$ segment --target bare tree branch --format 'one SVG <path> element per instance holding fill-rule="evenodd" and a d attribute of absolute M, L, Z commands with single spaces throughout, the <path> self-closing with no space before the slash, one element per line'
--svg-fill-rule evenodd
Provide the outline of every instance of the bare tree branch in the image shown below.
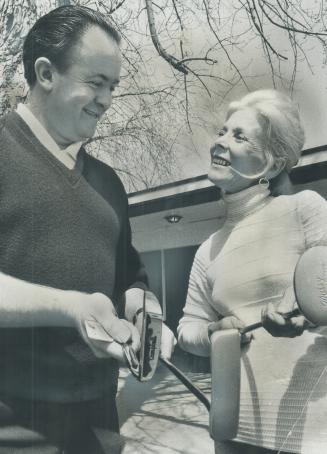
<path fill-rule="evenodd" d="M 247 0 L 248 10 L 251 17 L 252 21 L 262 40 L 267 51 L 268 56 L 269 54 L 269 50 L 279 58 L 284 59 L 282 60 L 287 60 L 287 57 L 281 54 L 277 51 L 274 48 L 266 37 L 264 33 L 263 28 L 257 8 L 255 2 L 255 0 L 252 0 L 252 8 L 249 2 L 249 0 Z M 269 58 L 270 60 L 270 55 Z M 270 62 L 271 64 L 271 59 Z"/>
<path fill-rule="evenodd" d="M 173 96 L 171 92 L 168 91 L 168 87 L 167 89 L 154 90 L 150 91 L 140 91 L 132 93 L 133 92 L 119 94 L 114 96 L 115 99 L 120 98 L 131 96 L 140 96 L 149 95 L 151 96 L 155 94 L 163 93 L 169 96 Z"/>
<path fill-rule="evenodd" d="M 270 14 L 267 13 L 265 9 L 266 5 L 268 7 L 270 6 L 266 4 L 267 3 L 260 0 L 258 0 L 258 2 L 260 6 L 262 11 L 270 22 L 277 27 L 288 31 L 292 31 L 296 33 L 302 34 L 310 36 L 327 36 L 327 33 L 319 32 L 315 32 L 307 30 L 299 29 L 293 26 L 285 25 L 285 23 L 279 23 L 273 20 Z"/>
<path fill-rule="evenodd" d="M 214 29 L 211 20 L 208 7 L 207 2 L 206 0 L 203 0 L 203 6 L 204 4 L 207 20 L 209 27 L 213 34 L 216 38 L 222 49 L 227 57 L 228 60 L 232 66 L 236 71 L 239 75 L 239 76 L 245 87 L 249 90 L 249 88 L 244 78 L 239 69 L 233 61 L 230 56 L 218 35 Z"/>
<path fill-rule="evenodd" d="M 152 1 L 150 0 L 145 0 L 147 14 L 150 32 L 152 41 L 158 53 L 162 57 L 172 66 L 178 71 L 184 74 L 188 74 L 188 70 L 186 69 L 185 65 L 181 64 L 178 59 L 167 52 L 165 50 L 160 43 L 155 24 Z"/>

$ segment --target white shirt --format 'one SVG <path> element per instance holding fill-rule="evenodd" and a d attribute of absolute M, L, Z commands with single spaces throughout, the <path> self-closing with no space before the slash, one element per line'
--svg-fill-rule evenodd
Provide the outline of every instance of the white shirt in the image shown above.
<path fill-rule="evenodd" d="M 77 155 L 83 142 L 78 142 L 74 143 L 63 149 L 61 149 L 48 132 L 44 127 L 27 106 L 23 104 L 19 104 L 16 111 L 28 126 L 36 137 L 47 150 L 51 153 L 69 169 L 73 169 L 75 166 Z"/>
<path fill-rule="evenodd" d="M 188 294 L 183 316 L 178 327 L 180 345 L 192 353 L 204 356 L 210 354 L 210 344 L 208 334 L 208 324 L 221 316 L 226 317 L 234 315 L 248 325 L 261 320 L 261 310 L 270 302 L 277 305 L 282 299 L 285 290 L 293 284 L 294 271 L 298 260 L 304 251 L 314 246 L 327 246 L 327 202 L 315 192 L 306 190 L 294 195 L 271 197 L 268 191 L 257 185 L 240 192 L 224 196 L 226 211 L 225 221 L 221 228 L 202 244 L 196 253 L 189 281 Z M 303 454 L 327 454 L 327 341 L 326 326 L 306 331 L 297 338 L 272 337 L 264 328 L 254 331 L 254 339 L 241 349 L 240 408 L 236 440 L 270 449 Z M 235 371 L 223 365 L 220 370 L 225 374 L 224 383 L 228 383 Z M 232 388 L 226 388 L 228 394 Z"/>

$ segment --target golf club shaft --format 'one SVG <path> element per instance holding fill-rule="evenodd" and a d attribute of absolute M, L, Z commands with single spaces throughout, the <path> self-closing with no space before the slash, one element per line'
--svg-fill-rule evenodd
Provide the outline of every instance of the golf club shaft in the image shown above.
<path fill-rule="evenodd" d="M 175 375 L 194 396 L 206 407 L 208 411 L 210 411 L 211 403 L 202 391 L 178 368 L 168 360 L 164 358 L 160 357 L 160 361 Z M 262 322 L 257 322 L 246 327 L 241 330 L 241 335 L 259 328 L 263 326 Z M 283 315 L 286 320 L 292 317 L 297 316 L 301 314 L 298 308 L 290 312 Z"/>
<path fill-rule="evenodd" d="M 261 321 L 250 325 L 249 325 L 242 329 L 240 331 L 241 334 L 244 334 L 259 328 L 263 326 L 263 324 Z M 301 313 L 298 308 L 297 308 L 292 311 L 284 314 L 282 314 L 285 320 L 289 319 L 295 316 L 301 315 Z"/>
<path fill-rule="evenodd" d="M 211 406 L 210 402 L 203 392 L 196 386 L 195 386 L 189 378 L 178 368 L 168 360 L 164 358 L 160 357 L 160 361 L 176 376 L 193 395 L 206 407 L 209 412 Z"/>

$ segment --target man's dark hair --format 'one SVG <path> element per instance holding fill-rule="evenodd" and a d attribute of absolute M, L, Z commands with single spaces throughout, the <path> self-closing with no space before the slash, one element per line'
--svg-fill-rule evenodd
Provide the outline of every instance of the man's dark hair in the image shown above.
<path fill-rule="evenodd" d="M 34 66 L 36 60 L 41 57 L 48 58 L 58 71 L 63 72 L 66 70 L 71 62 L 70 55 L 70 50 L 78 41 L 88 28 L 95 25 L 101 28 L 119 44 L 121 39 L 120 35 L 118 32 L 102 14 L 87 7 L 68 5 L 70 6 L 62 6 L 51 11 L 37 20 L 27 35 L 24 43 L 23 52 L 24 75 L 29 86 L 34 87 L 36 80 L 36 76 Z"/>

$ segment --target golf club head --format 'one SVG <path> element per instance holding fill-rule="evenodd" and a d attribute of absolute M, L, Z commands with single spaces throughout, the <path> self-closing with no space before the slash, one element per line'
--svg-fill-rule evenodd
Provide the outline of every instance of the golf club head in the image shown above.
<path fill-rule="evenodd" d="M 137 355 L 138 357 L 138 363 L 136 367 L 133 366 L 127 355 L 127 359 L 129 363 L 130 369 L 134 376 L 141 382 L 150 380 L 153 376 L 156 370 L 159 359 L 161 341 L 163 317 L 160 305 L 153 306 L 153 304 L 149 310 L 149 300 L 155 296 L 150 292 L 144 291 L 143 305 L 142 310 L 135 314 L 134 323 L 140 334 L 141 347 Z"/>
<path fill-rule="evenodd" d="M 316 325 L 323 326 L 327 325 L 327 246 L 317 246 L 306 250 L 300 258 L 295 269 L 294 280 L 294 286 L 297 302 L 301 313 L 311 322 Z"/>
<path fill-rule="evenodd" d="M 233 439 L 236 435 L 238 429 L 240 396 L 240 359 L 241 355 L 240 336 L 239 331 L 235 329 L 229 329 L 214 332 L 211 337 L 211 369 L 212 379 L 210 421 L 210 435 L 214 440 L 219 441 Z"/>

